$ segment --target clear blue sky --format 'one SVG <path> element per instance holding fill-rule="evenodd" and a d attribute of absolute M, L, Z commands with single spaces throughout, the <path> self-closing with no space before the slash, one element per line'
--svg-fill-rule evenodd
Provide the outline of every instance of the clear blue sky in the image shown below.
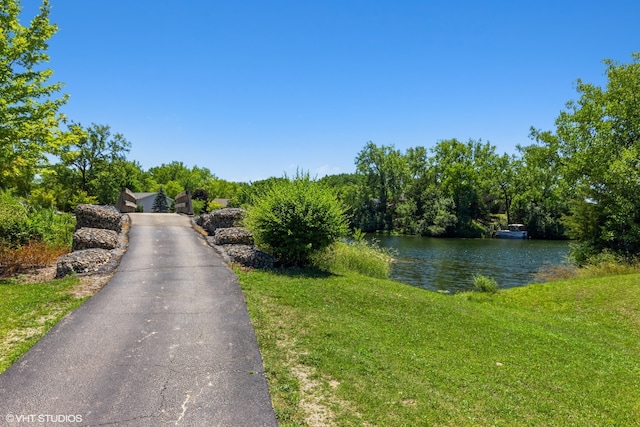
<path fill-rule="evenodd" d="M 231 181 L 250 181 L 296 173 L 296 167 L 317 176 L 355 172 L 354 158 L 369 140 L 403 150 L 417 146 L 433 147 L 440 139 L 481 139 L 496 145 L 498 153 L 514 153 L 517 144 L 530 145 L 529 128 L 553 129 L 553 122 L 568 100 L 577 98 L 574 85 L 577 78 L 596 84 L 605 83 L 603 58 L 630 63 L 632 51 L 640 51 L 640 0 L 531 1 L 426 1 L 274 0 L 270 1 L 172 0 L 52 0 L 52 19 L 60 28 L 48 47 L 55 80 L 64 82 L 70 100 L 64 111 L 70 119 L 85 124 L 106 124 L 133 143 L 128 159 L 139 161 L 144 169 L 173 161 L 209 168 L 217 177 Z M 23 0 L 25 15 L 40 1 Z"/>

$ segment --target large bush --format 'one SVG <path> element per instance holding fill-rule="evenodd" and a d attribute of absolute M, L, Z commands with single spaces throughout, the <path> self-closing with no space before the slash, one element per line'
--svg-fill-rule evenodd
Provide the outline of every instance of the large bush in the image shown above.
<path fill-rule="evenodd" d="M 0 192 L 0 243 L 9 247 L 24 244 L 32 238 L 32 234 L 29 228 L 29 221 L 28 212 L 26 206 L 17 199 L 13 197 L 7 192 Z"/>
<path fill-rule="evenodd" d="M 72 215 L 58 213 L 52 208 L 34 207 L 6 192 L 0 192 L 0 244 L 6 248 L 18 248 L 30 242 L 42 242 L 53 247 L 70 247 L 75 221 Z"/>
<path fill-rule="evenodd" d="M 327 247 L 347 232 L 347 223 L 343 209 L 331 190 L 318 182 L 311 180 L 308 174 L 298 174 L 292 179 L 275 180 L 253 199 L 253 205 L 247 208 L 246 225 L 253 233 L 257 244 L 272 253 L 277 262 L 286 266 L 304 266 L 310 264 L 312 254 Z"/>

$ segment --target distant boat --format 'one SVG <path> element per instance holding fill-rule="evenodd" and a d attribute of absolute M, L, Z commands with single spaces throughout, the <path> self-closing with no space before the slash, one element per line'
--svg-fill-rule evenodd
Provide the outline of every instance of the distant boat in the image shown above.
<path fill-rule="evenodd" d="M 508 224 L 507 229 L 499 230 L 496 233 L 496 238 L 519 239 L 528 239 L 528 233 L 525 225 L 521 224 Z"/>

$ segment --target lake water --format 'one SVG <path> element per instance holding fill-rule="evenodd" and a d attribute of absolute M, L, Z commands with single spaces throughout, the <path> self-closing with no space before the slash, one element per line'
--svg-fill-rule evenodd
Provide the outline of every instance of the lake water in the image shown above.
<path fill-rule="evenodd" d="M 457 292 L 471 289 L 474 274 L 481 274 L 495 279 L 500 288 L 505 288 L 525 285 L 535 281 L 535 274 L 544 266 L 565 264 L 569 249 L 569 242 L 563 241 L 488 239 L 471 239 L 437 238 L 406 236 L 391 236 L 377 235 L 373 237 L 382 247 L 391 248 L 396 252 L 396 259 L 391 275 L 393 279 L 415 286 L 435 291 Z"/>

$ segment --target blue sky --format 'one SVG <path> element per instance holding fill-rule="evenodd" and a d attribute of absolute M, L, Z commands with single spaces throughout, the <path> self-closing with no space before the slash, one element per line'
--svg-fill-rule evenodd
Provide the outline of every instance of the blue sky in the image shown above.
<path fill-rule="evenodd" d="M 317 176 L 355 172 L 354 158 L 369 140 L 401 149 L 418 146 L 431 147 L 444 138 L 481 139 L 496 145 L 498 153 L 514 153 L 517 144 L 530 145 L 529 128 L 552 129 L 555 118 L 568 100 L 577 98 L 573 83 L 579 78 L 597 84 L 605 83 L 603 58 L 630 63 L 632 52 L 640 51 L 640 4 L 637 0 L 579 1 L 375 1 L 334 1 L 274 0 L 270 1 L 164 0 L 52 0 L 51 20 L 61 27 L 48 46 L 55 80 L 64 82 L 70 100 L 63 113 L 76 122 L 106 124 L 133 143 L 128 159 L 139 161 L 144 169 L 173 161 L 208 168 L 221 179 L 246 182 L 294 173 L 298 168 Z M 40 1 L 23 0 L 25 15 Z"/>

